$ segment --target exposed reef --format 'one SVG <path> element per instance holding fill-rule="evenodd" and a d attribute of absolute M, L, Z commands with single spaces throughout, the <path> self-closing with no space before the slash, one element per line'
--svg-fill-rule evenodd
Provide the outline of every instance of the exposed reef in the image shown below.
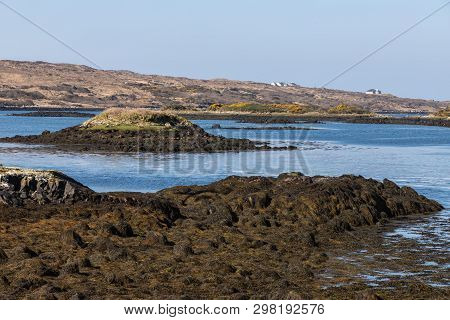
<path fill-rule="evenodd" d="M 428 126 L 433 126 L 450 127 L 450 119 L 434 116 L 422 116 L 398 117 L 375 115 L 368 115 L 324 114 L 316 113 L 296 115 L 294 114 L 274 114 L 269 116 L 266 114 L 244 113 L 208 112 L 184 112 L 183 116 L 189 119 L 237 120 L 242 123 L 320 123 L 326 121 L 330 121 L 354 123 L 377 124 L 415 125 Z"/>
<path fill-rule="evenodd" d="M 78 126 L 68 128 L 55 132 L 44 131 L 41 135 L 23 136 L 18 136 L 0 139 L 1 142 L 47 145 L 55 146 L 61 149 L 75 151 L 143 152 L 167 153 L 172 152 L 207 152 L 257 150 L 272 149 L 266 144 L 262 143 L 258 144 L 248 139 L 232 139 L 209 134 L 201 128 L 182 117 L 171 113 L 154 111 L 143 109 L 117 109 L 109 109 Z"/>
<path fill-rule="evenodd" d="M 436 212 L 442 209 L 439 204 L 418 194 L 411 188 L 398 186 L 389 180 L 379 181 L 349 175 L 338 177 L 308 177 L 298 173 L 283 174 L 275 178 L 259 177 L 232 177 L 204 186 L 173 187 L 156 193 L 97 193 L 59 173 L 4 168 L 0 172 L 0 191 L 11 200 L 0 202 L 0 299 L 244 299 L 397 298 L 448 298 L 449 289 L 403 282 L 395 291 L 361 285 L 341 287 L 331 291 L 321 286 L 323 280 L 318 270 L 334 268 L 328 258 L 334 247 L 347 243 L 356 246 L 354 234 L 362 231 L 367 234 L 395 217 Z M 34 195 L 39 188 L 48 201 L 43 202 Z"/>
<path fill-rule="evenodd" d="M 302 131 L 319 130 L 314 128 L 300 127 L 285 126 L 279 127 L 265 126 L 267 127 L 222 127 L 220 126 L 218 127 L 214 125 L 213 124 L 212 129 L 231 130 L 236 130 L 255 131 L 276 130 L 285 130 L 298 131 Z"/>

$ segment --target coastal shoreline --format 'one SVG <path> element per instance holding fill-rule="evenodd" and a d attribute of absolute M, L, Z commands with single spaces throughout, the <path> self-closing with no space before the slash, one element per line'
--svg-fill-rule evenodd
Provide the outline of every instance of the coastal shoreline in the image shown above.
<path fill-rule="evenodd" d="M 429 126 L 450 127 L 450 119 L 425 116 L 415 116 L 401 117 L 385 116 L 389 113 L 380 113 L 373 116 L 361 115 L 343 115 L 311 114 L 265 113 L 220 112 L 196 111 L 184 111 L 167 109 L 163 111 L 182 116 L 190 120 L 236 120 L 241 122 L 256 123 L 318 123 L 326 121 L 367 124 L 381 124 L 410 125 Z M 53 112 L 57 114 L 53 115 L 58 117 L 57 112 L 69 112 L 102 111 L 106 109 L 78 108 L 62 108 L 34 107 L 30 106 L 25 108 L 5 107 L 0 108 L 0 111 L 8 111 L 47 112 Z"/>
<path fill-rule="evenodd" d="M 305 176 L 300 173 L 288 173 L 273 177 L 231 177 L 203 186 L 182 186 L 165 189 L 155 193 L 97 193 L 68 177 L 53 171 L 41 171 L 0 167 L 1 194 L 0 239 L 0 297 L 4 299 L 169 299 L 367 299 L 398 298 L 421 299 L 425 298 L 444 299 L 448 296 L 448 288 L 428 285 L 413 280 L 381 281 L 377 287 L 363 281 L 347 282 L 327 288 L 328 280 L 325 272 L 339 272 L 342 266 L 334 257 L 341 251 L 351 253 L 360 248 L 359 237 L 373 244 L 370 250 L 379 248 L 379 230 L 393 221 L 417 214 L 429 215 L 442 209 L 441 205 L 418 194 L 411 188 L 398 186 L 389 180 L 380 181 L 349 175 L 339 177 Z M 346 277 L 357 277 L 358 273 L 349 272 Z"/>
<path fill-rule="evenodd" d="M 280 123 L 318 123 L 326 121 L 335 122 L 357 123 L 364 124 L 388 124 L 432 126 L 450 127 L 450 120 L 437 118 L 423 117 L 397 117 L 375 116 L 351 115 L 315 115 L 277 114 L 264 114 L 242 113 L 225 113 L 203 112 L 179 112 L 179 114 L 190 120 L 238 120 L 239 122 L 258 123 L 264 123 L 266 119 L 268 123 L 274 123 L 273 121 Z"/>

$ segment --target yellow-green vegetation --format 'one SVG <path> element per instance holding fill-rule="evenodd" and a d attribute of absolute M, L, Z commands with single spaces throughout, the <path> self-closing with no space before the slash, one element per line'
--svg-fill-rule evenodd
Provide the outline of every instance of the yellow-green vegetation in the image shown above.
<path fill-rule="evenodd" d="M 331 114 L 367 114 L 371 113 L 369 111 L 359 107 L 346 105 L 347 104 L 340 104 L 327 110 L 328 113 Z"/>
<path fill-rule="evenodd" d="M 434 114 L 433 115 L 433 116 L 443 118 L 450 118 L 450 106 L 445 109 L 439 111 Z"/>
<path fill-rule="evenodd" d="M 239 102 L 241 103 L 227 104 L 214 104 L 210 105 L 209 110 L 212 111 L 227 111 L 261 113 L 304 113 L 313 111 L 312 106 L 304 104 L 266 104 L 247 102 Z"/>
<path fill-rule="evenodd" d="M 191 122 L 184 118 L 174 114 L 167 112 L 156 111 L 144 109 L 116 108 L 112 108 L 106 110 L 92 119 L 88 120 L 81 125 L 81 127 L 91 130 L 121 130 L 125 131 L 146 130 L 169 130 L 178 127 L 185 127 L 194 126 Z"/>

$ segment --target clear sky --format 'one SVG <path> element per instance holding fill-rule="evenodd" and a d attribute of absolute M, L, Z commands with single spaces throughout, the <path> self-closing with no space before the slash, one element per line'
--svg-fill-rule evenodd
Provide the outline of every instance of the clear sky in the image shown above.
<path fill-rule="evenodd" d="M 372 1 L 350 0 L 310 0 L 306 1 L 284 0 L 269 1 L 263 0 L 165 0 L 155 1 L 131 0 L 125 1 L 107 0 L 40 0 L 1 0 L 86 56 L 104 69 L 126 69 L 142 73 L 181 76 L 206 79 L 221 78 L 267 82 L 277 81 L 294 82 L 304 86 L 319 87 L 348 67 L 446 2 L 448 0 L 380 0 Z M 450 100 L 450 5 L 327 87 L 355 91 L 377 88 L 400 96 Z M 0 4 L 0 59 L 28 60 L 90 64 L 29 23 Z"/>

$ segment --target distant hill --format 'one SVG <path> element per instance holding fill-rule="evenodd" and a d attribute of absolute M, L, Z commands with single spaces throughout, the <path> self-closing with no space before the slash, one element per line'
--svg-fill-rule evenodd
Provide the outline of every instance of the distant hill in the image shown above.
<path fill-rule="evenodd" d="M 155 107 L 189 109 L 204 108 L 214 103 L 225 104 L 244 102 L 269 103 L 297 103 L 319 109 L 326 109 L 341 104 L 361 107 L 373 111 L 408 112 L 434 112 L 447 107 L 449 103 L 429 100 L 401 98 L 390 95 L 368 95 L 364 93 L 296 86 L 279 87 L 263 83 L 220 79 L 208 80 L 197 80 L 179 77 L 171 77 L 155 75 L 145 75 L 127 71 L 107 71 L 94 69 L 83 65 L 63 64 L 55 64 L 43 62 L 27 62 L 0 60 L 0 106 L 16 106 L 33 105 L 40 106 L 93 107 L 101 108 L 126 106 L 131 107 Z"/>

